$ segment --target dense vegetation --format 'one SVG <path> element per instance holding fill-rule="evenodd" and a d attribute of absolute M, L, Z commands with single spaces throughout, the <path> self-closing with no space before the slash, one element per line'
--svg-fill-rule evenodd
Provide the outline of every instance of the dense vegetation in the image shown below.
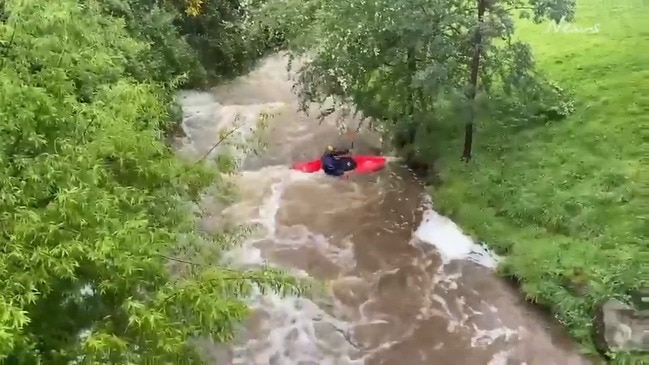
<path fill-rule="evenodd" d="M 503 274 L 517 278 L 529 300 L 548 306 L 579 340 L 590 348 L 594 311 L 601 301 L 611 297 L 627 301 L 632 290 L 649 285 L 648 203 L 640 182 L 649 180 L 643 156 L 649 106 L 647 97 L 649 56 L 637 51 L 649 45 L 643 26 L 648 20 L 647 5 L 629 0 L 616 2 L 583 1 L 577 8 L 573 1 L 465 0 L 380 0 L 322 1 L 269 2 L 264 9 L 266 25 L 285 31 L 287 46 L 297 55 L 308 55 L 309 61 L 299 71 L 298 89 L 304 102 L 334 98 L 342 109 L 350 106 L 381 129 L 413 166 L 426 169 L 442 183 L 433 191 L 438 206 L 507 258 L 501 268 Z M 632 359 L 625 354 L 616 354 L 617 360 Z"/>
<path fill-rule="evenodd" d="M 226 77 L 246 69 L 269 48 L 264 34 L 241 41 L 242 33 L 256 30 L 243 27 L 246 11 L 233 3 L 202 1 L 200 9 L 184 8 L 185 4 L 137 1 L 11 0 L 2 2 L 0 30 L 0 218 L 2 241 L 0 261 L 0 361 L 7 364 L 190 363 L 198 355 L 190 340 L 204 336 L 220 342 L 230 338 L 237 323 L 247 312 L 243 299 L 256 288 L 293 289 L 296 283 L 273 271 L 238 271 L 214 265 L 219 257 L 218 247 L 232 243 L 237 230 L 210 237 L 198 237 L 193 231 L 193 220 L 187 205 L 220 177 L 232 163 L 210 166 L 180 162 L 164 142 L 165 133 L 176 123 L 173 90 L 184 83 L 204 84 L 207 77 Z"/>
<path fill-rule="evenodd" d="M 575 337 L 589 344 L 594 310 L 600 301 L 613 296 L 627 301 L 630 290 L 649 285 L 647 203 L 641 182 L 649 181 L 642 146 L 649 108 L 647 66 L 647 7 L 640 2 L 621 0 L 615 6 L 590 0 L 576 7 L 572 0 L 401 0 L 291 1 L 137 0 L 10 0 L 0 3 L 0 205 L 2 240 L 0 263 L 0 360 L 11 364 L 126 363 L 184 363 L 198 356 L 190 340 L 202 336 L 225 342 L 248 310 L 242 300 L 257 287 L 279 290 L 298 288 L 294 281 L 270 270 L 243 272 L 217 266 L 221 247 L 234 243 L 238 231 L 227 231 L 212 237 L 197 236 L 187 203 L 198 200 L 208 186 L 222 184 L 221 174 L 233 172 L 229 163 L 208 166 L 178 160 L 163 140 L 176 125 L 179 111 L 172 95 L 179 86 L 199 87 L 245 72 L 262 56 L 280 47 L 311 58 L 299 72 L 299 90 L 303 103 L 334 97 L 340 107 L 353 107 L 387 135 L 408 162 L 442 178 L 434 192 L 437 205 L 506 257 L 502 272 L 519 280 L 529 299 L 549 306 Z M 556 32 L 543 20 L 573 21 L 582 26 L 581 32 Z"/>
<path fill-rule="evenodd" d="M 465 227 L 496 249 L 509 255 L 502 272 L 521 279 L 522 289 L 531 300 L 550 307 L 575 336 L 586 343 L 591 339 L 593 311 L 604 300 L 612 297 L 628 302 L 633 289 L 649 287 L 649 215 L 647 153 L 647 131 L 649 127 L 649 55 L 637 52 L 638 47 L 649 47 L 649 38 L 643 27 L 649 20 L 649 4 L 632 1 L 609 2 L 583 1 L 577 9 L 577 23 L 571 28 L 585 31 L 560 31 L 548 24 L 521 24 L 517 35 L 532 45 L 541 69 L 574 95 L 575 113 L 562 122 L 513 128 L 507 119 L 485 122 L 479 129 L 480 141 L 476 164 L 466 167 L 451 163 L 453 153 L 444 151 L 444 184 L 433 193 L 437 203 Z M 649 363 L 648 356 L 628 358 L 618 353 L 619 363 Z M 599 32 L 587 31 L 598 24 Z"/>

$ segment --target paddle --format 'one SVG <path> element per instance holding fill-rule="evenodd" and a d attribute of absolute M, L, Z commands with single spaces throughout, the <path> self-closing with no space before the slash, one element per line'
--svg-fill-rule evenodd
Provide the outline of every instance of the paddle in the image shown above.
<path fill-rule="evenodd" d="M 353 130 L 349 130 L 345 133 L 346 135 L 346 137 L 350 140 L 351 144 L 351 147 L 354 148 L 354 142 L 356 137 L 358 133 L 358 130 L 354 131 Z"/>
<path fill-rule="evenodd" d="M 356 131 L 350 130 L 348 130 L 345 134 L 346 137 L 350 142 L 351 149 L 354 149 L 354 145 L 355 137 L 356 137 L 358 133 L 358 128 Z M 347 171 L 340 177 L 344 179 L 349 179 L 350 175 L 355 173 L 355 169 L 350 171 Z"/>

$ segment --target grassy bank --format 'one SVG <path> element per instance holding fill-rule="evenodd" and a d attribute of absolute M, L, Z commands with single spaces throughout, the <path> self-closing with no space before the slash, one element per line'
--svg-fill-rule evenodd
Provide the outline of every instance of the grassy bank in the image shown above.
<path fill-rule="evenodd" d="M 646 158 L 642 167 L 642 156 L 647 154 L 646 138 L 649 127 L 649 44 L 649 3 L 641 0 L 586 0 L 578 3 L 576 24 L 583 30 L 590 28 L 599 32 L 581 32 L 559 31 L 547 24 L 520 24 L 519 33 L 521 38 L 531 43 L 541 68 L 563 87 L 574 94 L 576 112 L 566 120 L 540 126 L 508 127 L 506 121 L 483 123 L 477 133 L 475 159 L 468 167 L 457 162 L 458 151 L 456 142 L 445 159 L 444 184 L 434 192 L 435 200 L 441 210 L 458 220 L 460 225 L 508 256 L 502 272 L 521 278 L 523 291 L 530 299 L 551 307 L 573 335 L 589 347 L 594 306 L 602 299 L 622 295 L 634 287 L 647 286 L 649 227 L 647 220 L 649 201 L 641 195 L 642 181 L 649 181 Z"/>

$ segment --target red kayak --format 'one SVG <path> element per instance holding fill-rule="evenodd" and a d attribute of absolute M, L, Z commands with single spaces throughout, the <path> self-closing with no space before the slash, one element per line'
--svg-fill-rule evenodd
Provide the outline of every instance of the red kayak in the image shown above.
<path fill-rule="evenodd" d="M 378 171 L 384 168 L 388 158 L 381 156 L 357 155 L 352 157 L 357 162 L 357 167 L 353 172 L 360 173 L 370 173 Z M 291 168 L 306 173 L 312 173 L 320 171 L 322 169 L 322 165 L 320 159 L 311 161 L 294 163 Z"/>

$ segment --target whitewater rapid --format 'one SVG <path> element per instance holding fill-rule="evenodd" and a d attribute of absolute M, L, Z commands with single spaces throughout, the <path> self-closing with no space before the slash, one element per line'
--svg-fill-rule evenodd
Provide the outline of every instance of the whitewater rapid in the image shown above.
<path fill-rule="evenodd" d="M 273 294 L 257 295 L 249 299 L 254 312 L 235 342 L 228 346 L 218 364 L 295 364 L 299 365 L 386 364 L 410 365 L 427 364 L 513 364 L 566 365 L 587 363 L 563 338 L 547 330 L 545 320 L 522 301 L 515 291 L 493 273 L 500 259 L 468 236 L 451 220 L 437 213 L 423 185 L 395 158 L 383 172 L 346 181 L 329 178 L 320 173 L 306 174 L 288 169 L 292 161 L 310 159 L 319 155 L 325 142 L 338 134 L 335 114 L 320 124 L 313 117 L 297 112 L 297 102 L 291 91 L 283 56 L 270 57 L 256 72 L 209 92 L 186 92 L 179 95 L 184 111 L 183 128 L 187 137 L 180 141 L 179 150 L 185 156 L 202 156 L 216 143 L 221 129 L 239 125 L 234 142 L 241 143 L 253 136 L 261 118 L 267 123 L 268 150 L 258 156 L 238 155 L 244 169 L 232 181 L 239 191 L 241 199 L 229 206 L 220 206 L 209 199 L 201 209 L 207 213 L 200 224 L 205 230 L 214 229 L 224 220 L 253 225 L 258 228 L 246 241 L 226 255 L 226 264 L 241 267 L 279 266 L 296 275 L 311 278 L 322 284 L 324 289 L 309 297 L 281 297 Z"/>

